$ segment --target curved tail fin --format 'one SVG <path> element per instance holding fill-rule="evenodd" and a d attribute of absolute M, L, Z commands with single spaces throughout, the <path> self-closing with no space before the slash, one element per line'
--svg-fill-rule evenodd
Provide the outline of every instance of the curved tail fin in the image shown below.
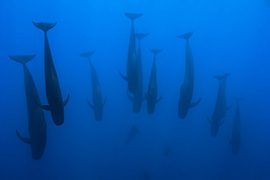
<path fill-rule="evenodd" d="M 155 55 L 163 51 L 163 49 L 149 49 L 149 51 Z"/>
<path fill-rule="evenodd" d="M 146 33 L 136 33 L 135 36 L 138 40 L 140 40 L 145 37 L 149 35 Z"/>
<path fill-rule="evenodd" d="M 224 73 L 224 77 L 226 78 L 232 74 L 230 73 Z"/>
<path fill-rule="evenodd" d="M 193 32 L 188 32 L 190 33 L 186 33 L 178 36 L 177 37 L 187 40 L 193 35 Z"/>
<path fill-rule="evenodd" d="M 21 55 L 17 56 L 8 56 L 9 58 L 24 65 L 35 57 L 37 55 Z"/>
<path fill-rule="evenodd" d="M 219 81 L 224 79 L 231 75 L 231 73 L 222 73 L 225 75 L 218 75 L 212 76 L 215 78 L 219 80 Z"/>
<path fill-rule="evenodd" d="M 215 78 L 219 80 L 220 81 L 224 79 L 224 76 L 220 75 L 215 75 L 217 76 L 212 76 Z"/>
<path fill-rule="evenodd" d="M 32 21 L 33 24 L 38 28 L 44 31 L 45 32 L 46 32 L 52 28 L 58 23 L 56 22 L 52 23 L 42 22 L 36 22 Z"/>
<path fill-rule="evenodd" d="M 238 97 L 232 97 L 234 101 L 235 100 L 237 102 L 244 100 L 246 98 L 240 97 L 242 98 Z"/>
<path fill-rule="evenodd" d="M 130 13 L 125 13 L 126 16 L 133 21 L 143 15 L 144 14 Z"/>
<path fill-rule="evenodd" d="M 80 56 L 84 57 L 89 58 L 96 52 L 94 51 L 90 51 L 85 53 L 80 54 Z"/>

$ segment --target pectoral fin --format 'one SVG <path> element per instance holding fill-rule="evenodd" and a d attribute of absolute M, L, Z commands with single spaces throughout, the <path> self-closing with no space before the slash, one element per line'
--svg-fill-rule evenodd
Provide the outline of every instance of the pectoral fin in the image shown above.
<path fill-rule="evenodd" d="M 212 123 L 212 122 L 208 116 L 207 118 L 208 121 L 211 125 Z"/>
<path fill-rule="evenodd" d="M 44 110 L 51 111 L 51 107 L 48 105 L 42 105 L 38 103 L 37 104 L 38 106 Z"/>
<path fill-rule="evenodd" d="M 134 97 L 132 97 L 129 93 L 127 89 L 127 95 L 129 99 L 133 102 L 134 102 Z"/>
<path fill-rule="evenodd" d="M 126 81 L 128 81 L 128 77 L 123 75 L 120 71 L 119 69 L 119 73 L 122 78 Z"/>
<path fill-rule="evenodd" d="M 229 139 L 229 135 L 227 138 L 230 144 L 232 144 L 232 142 L 230 138 Z"/>
<path fill-rule="evenodd" d="M 90 108 L 94 110 L 94 107 L 87 98 L 87 102 Z"/>
<path fill-rule="evenodd" d="M 219 124 L 219 126 L 223 125 L 225 121 L 226 120 L 222 120 Z"/>
<path fill-rule="evenodd" d="M 200 103 L 201 99 L 201 97 L 197 102 L 191 103 L 189 106 L 189 108 L 192 108 L 196 106 Z"/>
<path fill-rule="evenodd" d="M 103 107 L 105 105 L 107 101 L 107 97 L 106 97 L 103 103 Z"/>
<path fill-rule="evenodd" d="M 146 94 L 145 92 L 144 99 L 146 99 L 147 101 L 148 97 L 147 92 Z"/>
<path fill-rule="evenodd" d="M 30 139 L 28 138 L 26 138 L 20 135 L 20 133 L 16 130 L 17 137 L 23 142 L 27 144 L 31 144 Z"/>
<path fill-rule="evenodd" d="M 162 96 L 160 96 L 156 101 L 156 103 L 160 102 L 160 101 L 162 98 Z"/>
<path fill-rule="evenodd" d="M 226 108 L 227 111 L 231 109 L 232 105 L 231 105 Z"/>
<path fill-rule="evenodd" d="M 66 99 L 63 103 L 64 108 L 65 107 L 69 100 L 70 96 L 70 95 L 69 93 Z"/>

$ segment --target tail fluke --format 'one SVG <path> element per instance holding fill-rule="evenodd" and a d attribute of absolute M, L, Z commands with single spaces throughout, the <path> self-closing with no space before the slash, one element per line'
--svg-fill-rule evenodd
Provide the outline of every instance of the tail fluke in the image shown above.
<path fill-rule="evenodd" d="M 13 60 L 22 64 L 25 64 L 34 58 L 36 55 L 22 55 L 18 56 L 8 56 L 9 58 Z"/>
<path fill-rule="evenodd" d="M 232 74 L 230 73 L 224 73 L 224 77 L 226 78 Z"/>
<path fill-rule="evenodd" d="M 56 22 L 52 23 L 42 22 L 38 22 L 40 23 L 32 21 L 33 24 L 38 28 L 44 31 L 45 32 L 46 32 L 52 28 L 58 23 Z"/>
<path fill-rule="evenodd" d="M 132 13 L 125 13 L 126 16 L 133 21 L 139 17 L 143 15 L 142 14 Z"/>
<path fill-rule="evenodd" d="M 81 54 L 79 55 L 83 57 L 89 58 L 93 55 L 95 51 L 91 51 Z"/>
<path fill-rule="evenodd" d="M 224 79 L 224 76 L 216 75 L 217 76 L 212 76 L 215 78 L 219 80 L 220 81 Z"/>
<path fill-rule="evenodd" d="M 234 101 L 235 100 L 237 102 L 244 100 L 246 98 L 241 97 L 243 98 L 237 97 L 232 97 Z"/>
<path fill-rule="evenodd" d="M 149 35 L 146 33 L 136 33 L 135 35 L 138 40 L 140 40 L 145 37 Z"/>
<path fill-rule="evenodd" d="M 155 55 L 163 51 L 163 49 L 149 49 L 149 51 Z"/>
<path fill-rule="evenodd" d="M 186 33 L 178 36 L 177 37 L 187 40 L 193 35 L 193 32 L 188 32 L 190 33 Z"/>
<path fill-rule="evenodd" d="M 219 80 L 219 81 L 225 79 L 232 74 L 230 73 L 222 73 L 225 75 L 220 75 L 212 76 L 215 78 Z"/>

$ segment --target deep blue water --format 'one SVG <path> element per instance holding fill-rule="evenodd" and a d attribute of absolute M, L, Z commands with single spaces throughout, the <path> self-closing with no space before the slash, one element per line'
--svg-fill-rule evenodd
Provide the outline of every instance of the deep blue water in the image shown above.
<path fill-rule="evenodd" d="M 45 179 L 138 180 L 148 179 L 143 173 L 148 173 L 151 180 L 227 180 L 231 179 L 246 180 L 270 180 L 270 112 L 269 108 L 270 94 L 269 72 L 270 62 L 270 3 L 266 0 L 165 0 L 139 0 L 135 1 L 123 0 L 107 1 L 103 0 L 83 1 L 65 1 L 1 0 L 0 5 L 0 60 L 0 97 L 0 180 L 26 179 L 30 180 Z M 16 130 L 20 131 L 24 136 L 28 136 L 28 123 L 24 83 L 23 69 L 21 65 L 9 59 L 7 55 L 20 55 L 37 54 L 27 65 L 32 74 L 42 102 L 46 104 L 44 68 L 44 40 L 43 33 L 32 25 L 32 21 L 45 22 L 57 22 L 56 26 L 47 33 L 64 100 L 70 92 L 70 100 L 65 108 L 65 120 L 63 126 L 55 126 L 49 112 L 44 111 L 47 124 L 47 145 L 41 160 L 32 160 L 30 146 L 21 142 L 16 135 Z M 124 12 L 140 13 L 144 15 L 135 21 L 135 32 L 150 33 L 142 42 L 142 55 L 144 83 L 144 93 L 147 89 L 153 57 L 147 48 L 160 48 L 165 49 L 157 57 L 158 96 L 163 95 L 162 100 L 157 104 L 153 116 L 147 113 L 145 100 L 139 114 L 132 113 L 132 104 L 126 95 L 127 84 L 119 75 L 118 71 L 126 72 L 126 68 L 130 23 Z M 195 32 L 190 40 L 195 66 L 195 84 L 193 102 L 202 96 L 201 103 L 189 111 L 186 119 L 178 119 L 177 109 L 181 85 L 184 79 L 185 61 L 185 41 L 175 36 L 191 31 Z M 232 73 L 227 82 L 227 102 L 233 105 L 225 117 L 225 122 L 220 128 L 217 137 L 210 137 L 210 125 L 206 118 L 212 116 L 217 96 L 218 81 L 211 76 L 221 74 L 225 72 Z M 91 75 L 87 60 L 78 55 L 89 50 L 97 50 L 92 57 L 92 61 L 97 71 L 103 94 L 108 100 L 104 107 L 103 119 L 99 122 L 95 121 L 93 112 L 86 103 L 86 98 L 92 99 Z M 242 127 L 242 139 L 239 155 L 232 154 L 231 146 L 227 138 L 231 135 L 236 104 L 232 99 L 233 96 L 246 97 L 240 104 Z M 140 133 L 130 143 L 125 144 L 130 128 L 137 124 Z M 172 151 L 166 156 L 163 152 L 168 143 Z"/>

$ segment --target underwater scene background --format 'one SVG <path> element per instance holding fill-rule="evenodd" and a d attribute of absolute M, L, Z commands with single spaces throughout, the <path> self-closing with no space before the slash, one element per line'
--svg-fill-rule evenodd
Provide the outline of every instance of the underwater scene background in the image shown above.
<path fill-rule="evenodd" d="M 44 179 L 135 180 L 226 180 L 230 179 L 247 180 L 270 180 L 270 111 L 269 107 L 270 97 L 269 69 L 270 65 L 270 2 L 266 0 L 159 0 L 117 0 L 113 1 L 97 0 L 59 1 L 47 0 L 34 1 L 2 0 L 0 4 L 0 80 L 1 84 L 0 88 L 0 180 L 26 179 L 30 180 Z M 26 64 L 33 77 L 42 104 L 48 104 L 46 94 L 44 64 L 44 34 L 31 23 L 36 22 L 58 22 L 53 28 L 47 32 L 50 47 L 61 90 L 63 102 L 70 93 L 70 98 L 64 109 L 64 124 L 56 126 L 49 111 L 44 111 L 47 128 L 47 137 L 46 146 L 42 156 L 38 161 L 32 158 L 30 145 L 21 142 L 15 133 L 17 129 L 24 137 L 29 137 L 28 118 L 23 69 L 21 65 L 11 60 L 8 56 L 21 55 L 37 55 L 34 59 Z M 132 103 L 127 95 L 128 83 L 121 78 L 119 71 L 125 74 L 129 44 L 131 22 L 124 13 L 139 13 L 144 15 L 134 20 L 135 33 L 149 33 L 141 42 L 143 85 L 143 92 L 147 93 L 153 59 L 153 54 L 148 49 L 164 49 L 156 57 L 157 96 L 162 98 L 156 105 L 154 114 L 147 113 L 146 101 L 143 102 L 139 113 L 132 112 Z M 194 59 L 194 89 L 192 101 L 202 100 L 195 108 L 190 108 L 184 120 L 178 117 L 178 103 L 185 72 L 186 42 L 177 36 L 193 31 L 189 41 Z M 226 97 L 228 107 L 227 112 L 216 136 L 211 136 L 209 123 L 207 119 L 212 117 L 216 103 L 219 83 L 213 76 L 231 73 L 227 78 Z M 91 58 L 99 79 L 103 100 L 107 99 L 104 105 L 102 120 L 96 122 L 93 111 L 88 105 L 86 99 L 92 102 L 92 88 L 91 73 L 88 61 L 80 54 L 95 50 Z M 235 117 L 236 103 L 232 97 L 245 98 L 239 103 L 241 124 L 241 142 L 238 154 L 232 153 L 231 137 Z"/>

